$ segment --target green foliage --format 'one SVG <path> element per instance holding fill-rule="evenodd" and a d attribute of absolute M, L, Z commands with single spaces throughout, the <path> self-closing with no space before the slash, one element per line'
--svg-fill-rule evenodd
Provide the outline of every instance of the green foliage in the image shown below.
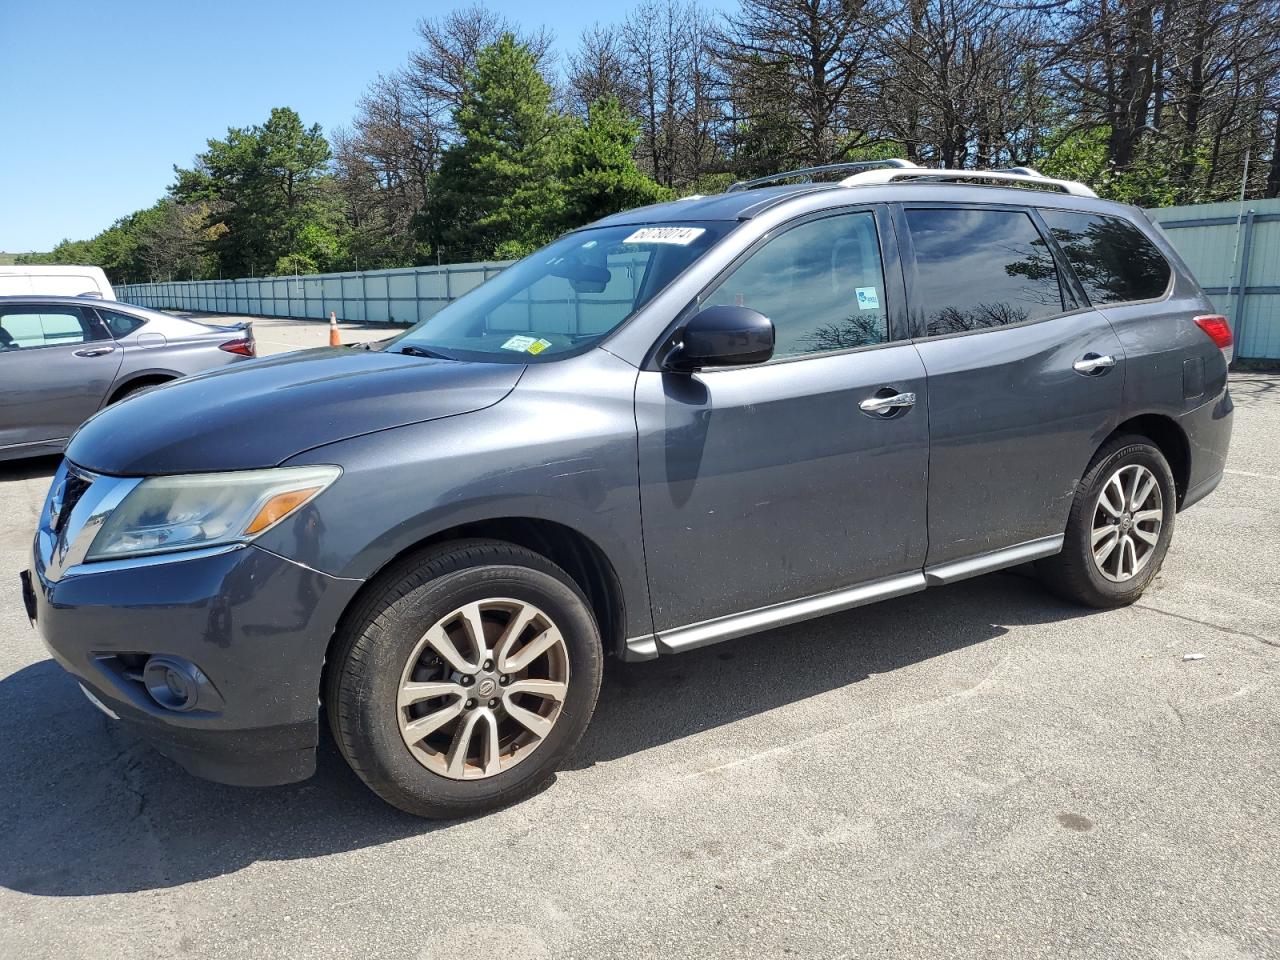
<path fill-rule="evenodd" d="M 476 67 L 453 119 L 460 139 L 445 152 L 434 185 L 434 198 L 417 224 L 420 237 L 433 243 L 444 258 L 453 261 L 498 257 L 499 251 L 530 250 L 552 239 L 564 210 L 563 186 L 559 178 L 568 140 L 568 124 L 552 107 L 552 91 L 530 50 L 508 33 L 477 55 Z"/>
<path fill-rule="evenodd" d="M 563 188 L 565 196 L 562 220 L 564 229 L 571 229 L 617 212 L 674 198 L 674 193 L 643 174 L 636 165 L 633 154 L 640 130 L 638 121 L 626 114 L 615 97 L 598 101 L 590 106 L 586 124 L 577 123 L 569 145 Z"/>
<path fill-rule="evenodd" d="M 1082 132 L 1074 131 L 1049 139 L 1053 146 L 1045 158 L 1038 162 L 1038 170 L 1049 176 L 1080 181 L 1091 185 L 1102 198 L 1148 207 L 1166 206 L 1178 202 L 1178 182 L 1165 146 L 1146 141 L 1139 149 L 1138 157 L 1132 169 L 1124 171 L 1117 170 L 1110 160 L 1108 147 L 1109 131 L 1105 126 Z"/>
<path fill-rule="evenodd" d="M 336 236 L 341 220 L 329 173 L 330 148 L 318 124 L 306 128 L 297 113 L 287 108 L 274 108 L 265 124 L 228 130 L 225 140 L 210 139 L 191 170 L 175 168 L 177 179 L 171 190 L 174 197 L 183 202 L 209 203 L 208 228 L 225 227 L 209 240 L 209 248 L 225 275 L 241 276 L 264 271 L 304 258 L 314 264 L 336 259 L 324 251 L 337 251 L 335 242 L 317 240 L 316 232 Z"/>

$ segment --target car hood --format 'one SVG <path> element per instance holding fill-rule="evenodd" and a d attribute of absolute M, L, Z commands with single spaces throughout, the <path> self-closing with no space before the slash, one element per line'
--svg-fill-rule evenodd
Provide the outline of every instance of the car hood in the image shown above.
<path fill-rule="evenodd" d="M 511 391 L 525 368 L 520 364 L 460 362 L 349 348 L 322 348 L 227 366 L 146 391 L 97 413 L 74 435 L 65 452 L 69 460 L 91 471 L 120 475 L 145 475 L 249 469 L 273 466 L 305 450 L 336 441 L 391 428 L 462 414 L 496 404 Z"/>

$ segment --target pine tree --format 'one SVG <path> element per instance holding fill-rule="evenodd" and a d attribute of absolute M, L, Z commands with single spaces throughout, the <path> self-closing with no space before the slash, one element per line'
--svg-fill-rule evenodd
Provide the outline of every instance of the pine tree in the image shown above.
<path fill-rule="evenodd" d="M 640 132 L 639 123 L 625 112 L 616 98 L 598 100 L 590 106 L 587 123 L 578 124 L 568 150 L 568 161 L 565 173 L 563 227 L 570 229 L 619 211 L 668 199 L 672 193 L 638 170 L 633 154 Z"/>
<path fill-rule="evenodd" d="M 434 199 L 419 222 L 419 231 L 436 246 L 443 259 L 454 261 L 521 256 L 553 238 L 562 216 L 563 189 L 558 175 L 563 168 L 568 129 L 565 119 L 552 109 L 552 87 L 539 72 L 532 52 L 509 33 L 479 52 L 473 77 L 453 118 L 460 140 L 445 152 L 435 184 Z"/>

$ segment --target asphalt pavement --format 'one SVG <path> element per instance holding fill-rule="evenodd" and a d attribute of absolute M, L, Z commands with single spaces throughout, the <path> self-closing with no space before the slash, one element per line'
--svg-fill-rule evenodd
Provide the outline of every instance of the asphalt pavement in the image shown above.
<path fill-rule="evenodd" d="M 112 725 L 51 660 L 23 614 L 17 581 L 55 459 L 0 465 L 0 958 L 65 958 L 824 957 L 1146 957 L 1239 960 L 1280 955 L 1280 749 L 1280 507 L 1280 377 L 1246 373 L 1232 379 L 1237 411 L 1229 470 L 1216 495 L 1178 517 L 1174 543 L 1159 579 L 1135 607 L 1089 612 L 1053 599 L 1024 575 L 998 574 L 646 664 L 609 664 L 596 717 L 578 754 L 550 787 L 522 805 L 471 821 L 428 824 L 392 810 L 365 789 L 326 742 L 314 780 L 258 791 L 198 781 Z M 323 325 L 263 320 L 256 329 L 265 351 L 326 342 Z"/>

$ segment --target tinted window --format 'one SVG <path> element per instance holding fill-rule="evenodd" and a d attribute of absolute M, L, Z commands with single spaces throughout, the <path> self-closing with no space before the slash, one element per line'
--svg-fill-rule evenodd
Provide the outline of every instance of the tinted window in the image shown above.
<path fill-rule="evenodd" d="M 1172 269 L 1154 244 L 1133 224 L 1118 218 L 1043 208 L 1041 214 L 1085 289 L 1090 301 L 1095 304 L 1158 298 L 1165 293 Z"/>
<path fill-rule="evenodd" d="M 126 336 L 145 324 L 146 320 L 140 317 L 108 310 L 99 309 L 98 313 L 106 324 L 114 338 L 120 338 Z"/>
<path fill-rule="evenodd" d="M 1024 212 L 949 208 L 945 209 L 910 209 L 905 212 L 915 253 L 916 270 L 912 291 L 912 310 L 923 316 L 929 336 L 1009 325 L 1063 313 L 1063 302 L 1057 272 L 1050 250 L 1029 215 Z"/>
<path fill-rule="evenodd" d="M 775 358 L 847 349 L 884 342 L 888 339 L 885 293 L 874 215 L 866 212 L 834 216 L 804 223 L 767 242 L 702 299 L 702 305 L 722 304 L 747 306 L 769 317 L 775 325 Z"/>
<path fill-rule="evenodd" d="M 80 308 L 56 305 L 14 305 L 0 308 L 0 350 L 10 350 L 83 343 L 100 337 Z"/>

